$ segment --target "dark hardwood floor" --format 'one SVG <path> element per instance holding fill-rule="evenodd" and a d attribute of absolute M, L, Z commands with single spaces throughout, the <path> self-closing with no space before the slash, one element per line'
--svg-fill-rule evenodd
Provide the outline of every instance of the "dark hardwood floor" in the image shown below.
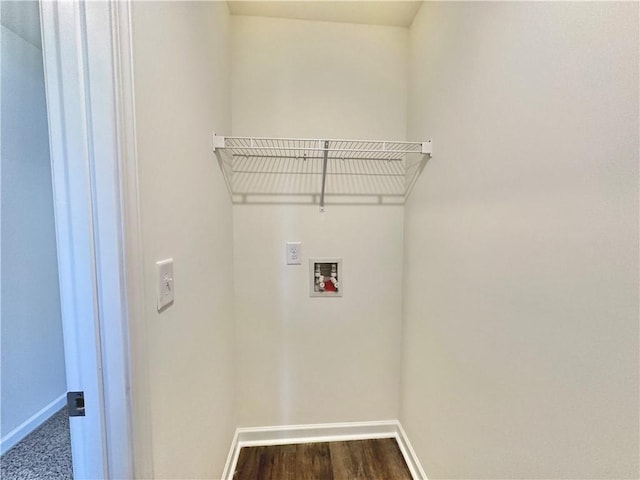
<path fill-rule="evenodd" d="M 372 440 L 315 443 L 259 447 L 247 447 L 241 448 L 233 480 L 411 480 L 411 475 L 395 439 L 376 439 Z"/>

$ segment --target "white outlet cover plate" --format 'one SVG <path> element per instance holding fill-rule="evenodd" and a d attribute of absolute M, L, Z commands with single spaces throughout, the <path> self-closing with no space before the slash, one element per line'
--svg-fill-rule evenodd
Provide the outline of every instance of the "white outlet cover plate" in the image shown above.
<path fill-rule="evenodd" d="M 301 242 L 286 242 L 286 259 L 287 265 L 301 265 Z"/>
<path fill-rule="evenodd" d="M 168 259 L 156 262 L 157 272 L 157 310 L 160 311 L 166 307 L 174 301 L 174 287 L 173 264 L 173 258 Z"/>

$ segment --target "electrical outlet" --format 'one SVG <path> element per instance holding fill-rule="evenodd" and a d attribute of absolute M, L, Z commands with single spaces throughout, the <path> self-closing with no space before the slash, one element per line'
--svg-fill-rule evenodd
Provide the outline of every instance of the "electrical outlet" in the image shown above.
<path fill-rule="evenodd" d="M 287 265 L 301 265 L 301 242 L 286 242 L 286 255 Z"/>

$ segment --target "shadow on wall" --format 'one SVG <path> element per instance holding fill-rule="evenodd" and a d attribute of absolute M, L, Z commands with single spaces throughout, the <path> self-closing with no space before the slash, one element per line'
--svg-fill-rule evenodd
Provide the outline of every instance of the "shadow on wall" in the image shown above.
<path fill-rule="evenodd" d="M 223 151 L 218 157 L 219 164 L 224 174 L 233 203 L 240 204 L 317 204 L 322 193 L 324 159 L 320 151 L 307 152 L 302 149 L 275 155 L 259 153 L 238 153 Z M 325 201 L 329 204 L 352 205 L 402 205 L 427 161 L 422 155 L 408 154 L 406 158 L 379 158 L 378 154 L 370 158 L 349 158 L 348 154 L 343 156 L 330 156 L 327 160 L 325 187 Z"/>

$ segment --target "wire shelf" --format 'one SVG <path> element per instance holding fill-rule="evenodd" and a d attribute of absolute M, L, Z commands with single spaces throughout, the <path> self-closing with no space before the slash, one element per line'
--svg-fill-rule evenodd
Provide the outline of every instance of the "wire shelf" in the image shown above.
<path fill-rule="evenodd" d="M 431 141 L 423 142 L 280 138 L 252 137 L 224 137 L 214 135 L 213 149 L 217 156 L 233 203 L 319 203 L 322 211 L 326 203 L 352 203 L 403 204 L 431 153 Z"/>

